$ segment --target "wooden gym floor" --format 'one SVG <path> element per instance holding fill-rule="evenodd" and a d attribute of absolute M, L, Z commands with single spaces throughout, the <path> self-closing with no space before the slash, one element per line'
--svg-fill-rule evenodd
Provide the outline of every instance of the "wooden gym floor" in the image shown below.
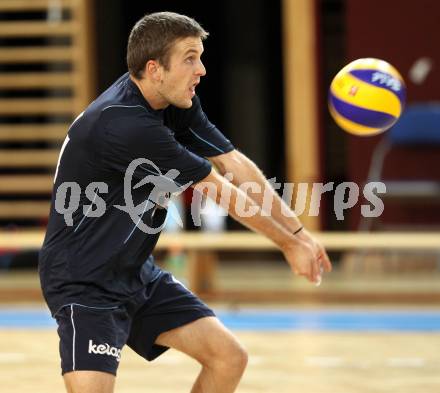
<path fill-rule="evenodd" d="M 319 289 L 300 279 L 294 278 L 284 265 L 267 267 L 254 264 L 251 272 L 247 266 L 232 265 L 219 271 L 218 284 L 221 288 L 243 290 L 257 288 L 263 291 L 274 287 L 292 290 L 292 299 L 299 293 L 326 291 L 330 293 L 343 290 L 354 295 L 376 292 L 426 294 L 430 304 L 357 304 L 352 302 L 341 305 L 303 304 L 296 302 L 289 304 L 261 304 L 252 306 L 253 312 L 261 315 L 254 329 L 252 319 L 230 324 L 233 319 L 226 321 L 248 350 L 250 359 L 248 367 L 237 392 L 242 393 L 396 393 L 438 393 L 440 384 L 440 305 L 437 301 L 440 293 L 440 275 L 436 264 L 422 271 L 415 271 L 410 265 L 406 270 L 377 267 L 368 271 L 358 270 L 345 272 L 340 269 L 325 277 L 322 285 Z M 35 271 L 0 275 L 0 291 L 4 298 L 0 305 L 0 393 L 50 393 L 64 392 L 59 363 L 57 335 L 53 324 L 37 326 L 32 323 L 38 318 L 28 313 L 28 322 L 15 326 L 2 323 L 2 312 L 10 310 L 19 314 L 28 310 L 45 310 L 45 306 L 38 299 L 27 305 L 14 303 L 21 299 L 14 297 L 4 297 L 8 293 L 16 295 L 31 290 L 35 292 L 39 289 L 38 279 Z M 152 363 L 146 362 L 128 348 L 124 348 L 116 385 L 116 393 L 188 393 L 200 367 L 184 355 L 171 350 Z M 373 326 L 379 319 L 371 314 L 382 312 L 379 320 L 402 310 L 406 313 L 405 319 L 396 321 L 382 330 Z M 297 319 L 284 321 L 284 326 L 281 330 L 269 313 L 275 309 L 289 315 L 295 314 Z M 231 302 L 227 304 L 211 304 L 216 311 L 239 312 L 243 304 Z M 342 310 L 344 315 L 341 319 L 326 320 L 326 313 Z M 298 328 L 301 312 L 305 312 L 307 321 Z M 349 316 L 362 313 L 360 320 Z"/>
<path fill-rule="evenodd" d="M 437 393 L 440 385 L 440 357 L 438 349 L 440 345 L 439 310 L 432 310 L 437 325 L 431 329 L 428 325 L 424 331 L 405 331 L 401 329 L 382 331 L 368 330 L 368 326 L 356 326 L 356 320 L 347 320 L 347 330 L 342 331 L 320 328 L 319 323 L 312 329 L 270 329 L 250 330 L 234 329 L 237 335 L 247 348 L 250 356 L 250 362 L 238 391 L 242 393 L 267 392 L 282 393 L 302 392 L 313 393 L 413 393 Z M 27 327 L 25 323 L 22 328 L 0 328 L 0 392 L 34 393 L 63 392 L 63 383 L 59 372 L 58 343 L 55 327 Z M 124 348 L 117 379 L 116 392 L 121 393 L 153 392 L 158 393 L 188 393 L 200 367 L 184 355 L 171 350 L 152 363 L 146 362 L 128 348 Z M 306 306 L 299 314 L 305 312 L 313 326 L 314 309 Z M 417 322 L 423 314 L 414 308 L 414 321 L 423 328 L 423 322 Z M 368 308 L 350 308 L 347 312 L 363 310 L 364 319 L 369 313 Z M 383 315 L 388 315 L 388 309 L 382 309 Z M 261 309 L 264 314 L 268 318 L 267 309 Z M 260 311 L 254 308 L 253 315 L 257 315 Z M 290 313 L 288 306 L 283 312 Z M 7 305 L 8 310 L 16 310 Z M 389 309 L 391 314 L 397 309 Z"/>

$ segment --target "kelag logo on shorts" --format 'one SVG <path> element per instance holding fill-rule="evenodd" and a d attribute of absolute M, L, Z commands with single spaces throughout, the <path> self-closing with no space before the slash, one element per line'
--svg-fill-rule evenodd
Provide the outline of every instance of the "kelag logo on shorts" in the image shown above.
<path fill-rule="evenodd" d="M 121 356 L 121 349 L 119 349 L 115 347 L 111 347 L 108 343 L 102 344 L 93 344 L 93 340 L 89 340 L 89 344 L 88 353 L 93 354 L 101 354 L 115 357 L 119 363 Z"/>

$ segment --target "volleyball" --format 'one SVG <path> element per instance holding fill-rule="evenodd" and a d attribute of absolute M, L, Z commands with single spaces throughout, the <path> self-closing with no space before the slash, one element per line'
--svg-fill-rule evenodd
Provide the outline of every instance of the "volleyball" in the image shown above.
<path fill-rule="evenodd" d="M 386 61 L 374 58 L 362 58 L 348 64 L 336 74 L 330 86 L 328 104 L 330 113 L 337 124 L 344 130 L 352 134 L 366 136 L 378 134 L 388 129 L 397 121 L 403 110 L 405 102 L 406 90 L 404 80 L 397 70 Z"/>

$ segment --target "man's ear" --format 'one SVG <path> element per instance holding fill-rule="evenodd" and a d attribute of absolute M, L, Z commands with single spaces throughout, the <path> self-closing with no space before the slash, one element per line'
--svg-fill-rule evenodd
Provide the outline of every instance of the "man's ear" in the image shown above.
<path fill-rule="evenodd" d="M 154 60 L 150 60 L 145 64 L 144 74 L 147 75 L 156 81 L 160 81 L 161 79 L 161 68 L 158 62 Z"/>

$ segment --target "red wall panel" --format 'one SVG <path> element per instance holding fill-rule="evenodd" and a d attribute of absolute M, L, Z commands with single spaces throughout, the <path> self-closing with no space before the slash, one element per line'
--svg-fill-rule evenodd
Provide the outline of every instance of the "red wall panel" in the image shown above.
<path fill-rule="evenodd" d="M 380 58 L 393 64 L 401 73 L 407 84 L 407 102 L 436 100 L 440 102 L 440 0 L 346 0 L 346 35 L 347 63 L 357 58 L 368 57 Z M 403 150 L 391 156 L 389 162 L 388 176 L 398 178 L 440 178 L 440 149 L 432 149 L 428 152 Z M 351 180 L 360 183 L 365 181 L 372 151 L 382 136 L 362 138 L 348 135 L 347 145 L 348 175 Z M 408 73 L 418 59 L 428 58 L 433 66 L 421 83 L 414 83 Z M 426 221 L 435 221 L 440 218 L 439 208 L 435 209 L 426 209 Z M 355 228 L 359 218 L 359 209 L 351 215 L 351 227 Z M 403 211 L 393 210 L 391 220 L 405 215 Z"/>

